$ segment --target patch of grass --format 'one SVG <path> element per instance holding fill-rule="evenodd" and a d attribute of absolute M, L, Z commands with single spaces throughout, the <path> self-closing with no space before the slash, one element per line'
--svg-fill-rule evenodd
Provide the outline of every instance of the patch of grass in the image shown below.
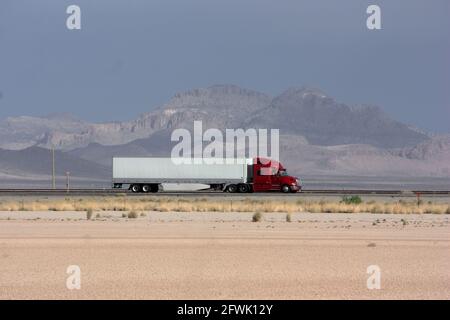
<path fill-rule="evenodd" d="M 252 222 L 258 222 L 262 221 L 263 216 L 261 212 L 255 212 L 252 217 Z"/>
<path fill-rule="evenodd" d="M 94 209 L 90 208 L 86 211 L 86 216 L 87 220 L 91 220 L 93 214 L 93 210 Z"/>
<path fill-rule="evenodd" d="M 128 217 L 130 219 L 134 219 L 138 218 L 138 214 L 137 212 L 132 210 L 133 211 L 128 212 L 127 218 Z"/>
<path fill-rule="evenodd" d="M 113 195 L 116 197 L 125 197 L 128 195 L 125 193 L 117 193 Z"/>
<path fill-rule="evenodd" d="M 101 218 L 101 214 L 99 213 L 97 213 L 96 216 L 96 218 Z"/>
<path fill-rule="evenodd" d="M 85 212 L 91 209 L 94 213 L 113 211 L 120 212 L 124 218 L 128 216 L 128 212 L 135 211 L 139 213 L 144 212 L 234 212 L 259 213 L 276 212 L 284 215 L 302 212 L 319 213 L 357 213 L 361 212 L 395 214 L 420 214 L 424 213 L 435 214 L 450 214 L 450 208 L 449 203 L 441 203 L 424 201 L 419 207 L 415 201 L 400 200 L 393 202 L 374 201 L 364 202 L 357 195 L 344 197 L 342 201 L 337 201 L 322 199 L 302 199 L 290 201 L 274 199 L 257 199 L 247 198 L 240 200 L 197 198 L 199 199 L 184 198 L 176 199 L 164 197 L 149 197 L 144 199 L 109 196 L 98 198 L 87 197 L 82 201 L 44 198 L 39 200 L 0 200 L 0 211 L 76 211 Z M 91 214 L 91 219 L 95 218 Z"/>
<path fill-rule="evenodd" d="M 374 204 L 375 205 L 371 206 L 370 211 L 372 213 L 382 213 L 384 212 L 382 207 L 380 205 Z"/>
<path fill-rule="evenodd" d="M 346 196 L 342 197 L 341 203 L 342 202 L 346 204 L 361 204 L 363 202 L 360 196 L 356 195 L 351 195 L 353 196 Z"/>
<path fill-rule="evenodd" d="M 140 214 L 141 217 L 145 217 L 148 215 L 146 213 L 142 212 Z"/>

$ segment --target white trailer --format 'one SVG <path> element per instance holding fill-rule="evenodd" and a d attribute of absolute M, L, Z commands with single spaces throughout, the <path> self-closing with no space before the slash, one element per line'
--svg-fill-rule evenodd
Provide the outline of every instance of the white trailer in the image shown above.
<path fill-rule="evenodd" d="M 134 192 L 156 192 L 161 189 L 161 184 L 166 183 L 191 184 L 205 184 L 210 186 L 215 189 L 223 189 L 230 185 L 246 184 L 251 180 L 252 174 L 251 165 L 253 159 L 233 159 L 232 164 L 225 159 L 218 163 L 212 161 L 212 159 L 190 159 L 190 163 L 183 163 L 187 159 L 159 158 L 135 158 L 113 157 L 113 188 L 121 188 L 126 185 Z"/>

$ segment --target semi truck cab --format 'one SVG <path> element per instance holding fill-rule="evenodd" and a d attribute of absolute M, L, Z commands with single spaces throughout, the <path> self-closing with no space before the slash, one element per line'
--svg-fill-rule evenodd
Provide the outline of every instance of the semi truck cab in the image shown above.
<path fill-rule="evenodd" d="M 253 179 L 252 183 L 254 192 L 269 191 L 281 191 L 285 193 L 291 192 L 293 193 L 301 191 L 301 181 L 296 177 L 290 176 L 284 166 L 280 162 L 264 158 L 255 158 L 253 162 Z"/>

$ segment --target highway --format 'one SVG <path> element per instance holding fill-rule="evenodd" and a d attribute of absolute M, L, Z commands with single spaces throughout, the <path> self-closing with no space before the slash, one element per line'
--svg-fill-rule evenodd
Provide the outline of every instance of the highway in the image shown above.
<path fill-rule="evenodd" d="M 122 189 L 72 189 L 68 190 L 64 189 L 0 189 L 0 196 L 65 196 L 69 195 L 74 196 L 97 196 L 120 195 L 126 194 L 128 196 L 167 196 L 171 197 L 190 196 L 194 197 L 198 196 L 219 197 L 262 197 L 266 196 L 293 197 L 300 197 L 304 195 L 336 196 L 351 195 L 391 196 L 415 197 L 419 194 L 421 196 L 434 196 L 441 197 L 450 196 L 450 190 L 369 190 L 363 189 L 359 190 L 347 189 L 330 189 L 326 190 L 318 189 L 306 189 L 299 193 L 289 193 L 285 194 L 280 192 L 244 193 L 228 193 L 220 191 L 203 190 L 199 191 L 166 191 L 155 193 L 133 193 L 128 190 Z"/>

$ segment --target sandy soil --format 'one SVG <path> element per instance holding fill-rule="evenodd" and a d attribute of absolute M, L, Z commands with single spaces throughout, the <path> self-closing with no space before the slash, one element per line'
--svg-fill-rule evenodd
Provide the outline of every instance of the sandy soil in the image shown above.
<path fill-rule="evenodd" d="M 102 213 L 102 218 L 87 222 L 83 212 L 0 212 L 0 299 L 98 299 L 102 298 L 121 299 L 388 299 L 450 299 L 450 215 L 331 214 L 293 214 L 291 223 L 286 222 L 284 213 L 264 214 L 263 222 L 251 222 L 251 213 L 151 213 L 137 219 L 124 219 L 119 212 Z M 78 265 L 81 270 L 81 290 L 66 289 L 66 270 L 69 265 Z M 367 290 L 367 267 L 371 265 L 378 265 L 381 270 L 381 290 Z"/>

